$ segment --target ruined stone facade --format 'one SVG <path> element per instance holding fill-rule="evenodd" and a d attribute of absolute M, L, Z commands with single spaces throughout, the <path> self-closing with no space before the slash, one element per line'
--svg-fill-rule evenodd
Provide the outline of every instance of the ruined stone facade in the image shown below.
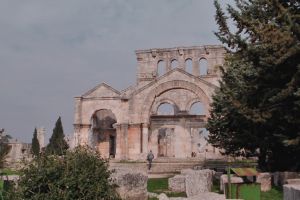
<path fill-rule="evenodd" d="M 6 156 L 5 159 L 5 167 L 16 169 L 17 169 L 23 166 L 24 163 L 22 162 L 25 160 L 29 161 L 32 157 L 31 150 L 31 144 L 27 143 L 24 143 L 15 139 L 11 139 L 8 143 L 9 147 L 10 145 L 10 150 Z"/>
<path fill-rule="evenodd" d="M 137 84 L 122 91 L 118 91 L 104 83 L 97 86 L 79 97 L 75 97 L 75 109 L 74 136 L 76 145 L 88 145 L 99 150 L 104 157 L 110 157 L 118 159 L 144 159 L 148 151 L 152 150 L 156 157 L 163 157 L 182 158 L 197 157 L 215 153 L 214 149 L 208 146 L 205 139 L 207 132 L 204 128 L 209 115 L 210 105 L 214 91 L 218 86 L 218 82 L 220 78 L 219 67 L 223 65 L 224 61 L 225 49 L 221 46 L 197 46 L 193 47 L 183 47 L 159 49 L 136 50 L 137 64 Z"/>

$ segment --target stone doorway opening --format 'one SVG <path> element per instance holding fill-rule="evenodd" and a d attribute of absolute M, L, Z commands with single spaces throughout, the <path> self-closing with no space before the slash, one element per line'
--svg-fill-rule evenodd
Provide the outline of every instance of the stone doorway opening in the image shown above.
<path fill-rule="evenodd" d="M 114 125 L 117 121 L 115 116 L 111 110 L 107 109 L 103 109 L 95 112 L 92 117 L 92 143 L 95 149 L 96 149 L 100 152 L 103 157 L 108 158 L 114 158 L 116 154 L 116 130 L 114 127 Z"/>
<path fill-rule="evenodd" d="M 173 144 L 172 140 L 172 136 L 174 131 L 174 129 L 170 128 L 162 128 L 158 130 L 158 138 L 157 136 L 158 142 L 157 140 L 158 146 L 158 157 L 174 157 Z"/>

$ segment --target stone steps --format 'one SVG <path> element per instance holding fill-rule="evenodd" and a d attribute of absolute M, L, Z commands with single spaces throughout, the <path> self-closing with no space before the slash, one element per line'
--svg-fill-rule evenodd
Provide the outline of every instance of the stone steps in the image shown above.
<path fill-rule="evenodd" d="M 175 173 L 179 172 L 183 169 L 189 168 L 193 169 L 192 168 L 196 165 L 192 163 L 152 163 L 152 166 L 150 170 L 149 169 L 150 173 Z"/>
<path fill-rule="evenodd" d="M 192 169 L 196 166 L 203 165 L 203 160 L 197 159 L 189 159 L 167 158 L 158 158 L 153 160 L 152 164 L 152 168 L 148 171 L 148 164 L 149 163 L 145 162 L 123 161 L 111 160 L 109 164 L 110 168 L 112 169 L 125 168 L 129 168 L 134 169 L 138 171 L 143 171 L 147 173 L 148 173 L 149 177 L 169 177 L 179 173 L 183 169 Z"/>

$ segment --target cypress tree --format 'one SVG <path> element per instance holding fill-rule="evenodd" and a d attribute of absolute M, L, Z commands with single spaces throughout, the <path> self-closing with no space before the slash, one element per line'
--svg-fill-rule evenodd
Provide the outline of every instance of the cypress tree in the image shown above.
<path fill-rule="evenodd" d="M 37 130 L 35 127 L 34 131 L 32 141 L 31 151 L 34 156 L 39 156 L 40 150 L 40 146 L 37 136 Z"/>
<path fill-rule="evenodd" d="M 227 47 L 228 53 L 223 71 L 223 79 L 218 90 L 213 98 L 211 117 L 208 122 L 208 128 L 210 132 L 209 141 L 213 146 L 224 149 L 225 154 L 237 156 L 258 156 L 260 168 L 264 170 L 291 170 L 300 169 L 300 89 L 300 19 L 299 15 L 300 11 L 299 2 L 294 0 L 236 0 L 235 7 L 231 6 L 227 7 L 228 16 L 221 8 L 219 3 L 215 0 L 216 14 L 216 20 L 219 26 L 219 31 L 215 34 L 223 44 Z M 228 17 L 233 20 L 236 30 L 232 31 L 227 22 Z"/>
<path fill-rule="evenodd" d="M 48 154 L 52 154 L 61 155 L 65 154 L 66 150 L 68 149 L 68 145 L 64 138 L 65 136 L 63 130 L 61 119 L 61 117 L 60 116 L 56 122 L 54 130 L 53 128 L 53 133 L 50 139 L 49 138 L 49 143 L 46 148 L 46 153 Z"/>

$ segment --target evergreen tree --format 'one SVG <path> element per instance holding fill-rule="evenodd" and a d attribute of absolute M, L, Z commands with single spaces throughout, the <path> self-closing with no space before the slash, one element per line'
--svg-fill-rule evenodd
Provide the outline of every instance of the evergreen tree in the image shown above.
<path fill-rule="evenodd" d="M 224 149 L 225 153 L 231 155 L 258 156 L 260 169 L 267 170 L 300 169 L 300 146 L 299 142 L 300 132 L 300 18 L 300 3 L 295 0 L 235 0 L 236 8 L 228 6 L 228 17 L 224 12 L 217 1 L 215 1 L 216 11 L 216 20 L 219 26 L 219 30 L 216 34 L 220 41 L 227 46 L 228 54 L 223 71 L 223 79 L 218 90 L 213 98 L 211 116 L 208 122 L 208 128 L 210 132 L 209 141 L 214 146 Z M 227 23 L 228 18 L 232 19 L 236 27 L 235 33 L 230 29 Z"/>
<path fill-rule="evenodd" d="M 33 136 L 32 141 L 31 151 L 34 156 L 39 156 L 40 150 L 40 146 L 37 136 L 37 130 L 35 127 Z"/>
<path fill-rule="evenodd" d="M 66 150 L 68 149 L 68 145 L 64 138 L 65 136 L 63 130 L 61 119 L 61 117 L 60 116 L 56 122 L 54 130 L 53 128 L 53 133 L 46 148 L 46 153 L 48 154 L 52 154 L 61 155 L 65 154 Z"/>

